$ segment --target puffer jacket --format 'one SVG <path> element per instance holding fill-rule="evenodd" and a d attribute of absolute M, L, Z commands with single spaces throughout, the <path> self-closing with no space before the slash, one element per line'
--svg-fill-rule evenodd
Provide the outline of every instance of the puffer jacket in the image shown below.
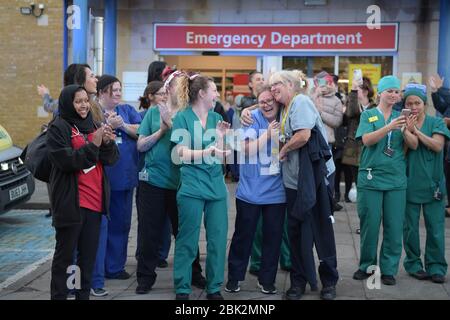
<path fill-rule="evenodd" d="M 318 93 L 313 96 L 313 100 L 321 116 L 321 118 L 325 126 L 327 133 L 328 142 L 332 144 L 335 142 L 335 138 L 334 129 L 338 128 L 342 124 L 343 118 L 343 107 L 341 101 L 336 97 L 335 92 L 331 87 L 327 87 L 328 90 L 322 94 Z"/>

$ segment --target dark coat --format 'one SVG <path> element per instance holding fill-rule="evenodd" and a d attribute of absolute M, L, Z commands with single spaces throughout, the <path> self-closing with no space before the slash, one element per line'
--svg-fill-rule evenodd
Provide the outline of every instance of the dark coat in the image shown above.
<path fill-rule="evenodd" d="M 311 136 L 307 143 L 299 150 L 299 167 L 297 187 L 298 187 L 297 198 L 292 211 L 290 213 L 293 217 L 301 221 L 307 220 L 309 215 L 319 215 L 324 219 L 328 219 L 332 213 L 332 199 L 331 190 L 326 183 L 327 172 L 326 161 L 330 159 L 332 155 L 329 146 L 318 129 L 315 126 L 311 131 Z"/>
<path fill-rule="evenodd" d="M 253 94 L 250 96 L 244 96 L 241 100 L 241 102 L 239 107 L 241 110 L 245 110 L 244 109 L 254 105 L 257 104 L 257 99 Z"/>
<path fill-rule="evenodd" d="M 73 150 L 71 142 L 72 126 L 66 121 L 59 116 L 50 124 L 47 134 L 47 144 L 50 160 L 53 164 L 50 176 L 50 197 L 52 210 L 53 226 L 58 227 L 68 226 L 81 223 L 77 172 L 91 167 L 99 161 L 104 165 L 112 165 L 119 159 L 119 152 L 116 144 L 112 142 L 106 145 L 102 144 L 100 148 L 91 143 L 89 143 L 77 150 Z M 103 169 L 103 213 L 109 215 L 110 185 Z"/>
<path fill-rule="evenodd" d="M 342 163 L 348 165 L 359 166 L 359 160 L 362 148 L 362 145 L 360 141 L 355 139 L 356 134 L 360 121 L 360 116 L 362 112 L 362 107 L 358 100 L 358 92 L 355 90 L 351 90 L 348 97 L 347 106 L 345 113 L 345 115 L 347 126 L 347 135 L 345 140 L 343 154 L 342 159 Z M 368 109 L 375 107 L 377 105 L 370 100 L 370 105 Z"/>

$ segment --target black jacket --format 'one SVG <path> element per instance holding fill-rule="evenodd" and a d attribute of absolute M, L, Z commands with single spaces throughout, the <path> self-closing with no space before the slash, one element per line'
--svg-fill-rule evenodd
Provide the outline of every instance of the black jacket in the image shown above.
<path fill-rule="evenodd" d="M 53 166 L 50 175 L 50 198 L 52 210 L 53 226 L 58 227 L 62 227 L 81 223 L 79 200 L 77 171 L 89 168 L 96 164 L 98 160 L 104 165 L 112 165 L 119 159 L 119 152 L 116 144 L 112 142 L 107 145 L 102 144 L 100 148 L 96 146 L 91 142 L 77 150 L 72 149 L 71 140 L 72 128 L 68 122 L 58 116 L 50 125 L 47 134 L 47 146 L 50 160 Z M 109 215 L 109 210 L 110 186 L 103 169 L 103 213 Z"/>
<path fill-rule="evenodd" d="M 307 143 L 299 149 L 299 166 L 297 187 L 298 187 L 297 197 L 293 209 L 290 214 L 295 218 L 301 221 L 307 220 L 310 215 L 320 215 L 322 219 L 328 219 L 333 214 L 332 209 L 332 200 L 331 189 L 326 184 L 327 170 L 326 163 L 331 157 L 331 152 L 329 147 L 319 130 L 315 126 L 311 131 L 311 136 Z"/>
<path fill-rule="evenodd" d="M 257 104 L 257 99 L 253 94 L 250 96 L 246 96 L 242 97 L 240 105 L 240 109 L 243 110 L 246 108 L 247 108 L 256 104 Z"/>
<path fill-rule="evenodd" d="M 445 117 L 450 117 L 450 89 L 442 87 L 435 92 L 431 94 L 432 99 L 435 109 Z"/>

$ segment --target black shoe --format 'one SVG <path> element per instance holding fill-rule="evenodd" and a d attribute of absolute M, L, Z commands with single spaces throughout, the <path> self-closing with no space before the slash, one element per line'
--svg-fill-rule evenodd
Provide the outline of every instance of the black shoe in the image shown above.
<path fill-rule="evenodd" d="M 228 280 L 228 281 L 225 287 L 225 291 L 230 293 L 234 293 L 239 292 L 241 288 L 240 287 L 239 281 L 233 280 Z"/>
<path fill-rule="evenodd" d="M 356 280 L 363 280 L 367 279 L 372 275 L 370 274 L 369 274 L 360 270 L 359 268 L 353 275 L 353 279 Z"/>
<path fill-rule="evenodd" d="M 123 271 L 117 275 L 114 279 L 123 280 L 129 279 L 131 276 L 128 272 L 124 271 Z"/>
<path fill-rule="evenodd" d="M 395 280 L 394 276 L 390 275 L 381 275 L 381 280 L 384 285 L 394 285 L 396 284 L 396 280 Z"/>
<path fill-rule="evenodd" d="M 177 294 L 176 295 L 175 300 L 189 300 L 189 294 L 181 293 Z"/>
<path fill-rule="evenodd" d="M 334 200 L 335 202 L 339 202 L 341 197 L 340 194 L 335 193 Z"/>
<path fill-rule="evenodd" d="M 168 264 L 166 260 L 162 259 L 160 261 L 159 259 L 158 266 L 157 264 L 158 268 L 167 268 L 168 266 Z"/>
<path fill-rule="evenodd" d="M 249 275 L 250 274 L 254 276 L 258 277 L 259 273 L 259 270 L 250 269 L 249 271 Z"/>
<path fill-rule="evenodd" d="M 218 292 L 212 293 L 208 293 L 207 296 L 206 296 L 208 300 L 224 300 L 223 296 L 221 294 L 219 290 Z"/>
<path fill-rule="evenodd" d="M 261 284 L 258 280 L 258 286 L 260 289 L 262 293 L 267 294 L 276 294 L 277 292 L 277 290 L 273 284 Z"/>
<path fill-rule="evenodd" d="M 331 287 L 326 287 L 321 290 L 320 294 L 320 298 L 323 300 L 334 300 L 336 297 L 336 290 L 335 286 L 329 286 Z"/>
<path fill-rule="evenodd" d="M 343 209 L 343 205 L 342 207 L 339 203 L 335 202 L 333 204 L 333 211 L 335 212 L 339 211 Z"/>
<path fill-rule="evenodd" d="M 310 283 L 310 290 L 313 292 L 317 292 L 318 290 L 318 286 L 316 285 L 311 285 Z"/>
<path fill-rule="evenodd" d="M 135 293 L 138 294 L 146 294 L 150 292 L 152 288 L 151 286 L 147 285 L 138 285 L 135 290 Z"/>
<path fill-rule="evenodd" d="M 347 203 L 351 203 L 352 201 L 348 198 L 347 194 L 344 198 L 344 201 Z"/>
<path fill-rule="evenodd" d="M 121 272 L 115 275 L 105 275 L 105 278 L 109 279 L 124 280 L 129 279 L 131 276 L 128 272 L 124 271 Z"/>
<path fill-rule="evenodd" d="M 420 270 L 414 273 L 410 273 L 409 275 L 417 279 L 418 280 L 425 280 L 430 279 L 430 277 L 424 270 Z"/>
<path fill-rule="evenodd" d="M 292 287 L 288 289 L 285 294 L 285 299 L 288 300 L 300 300 L 305 291 L 303 288 L 299 287 Z"/>
<path fill-rule="evenodd" d="M 431 281 L 435 283 L 440 283 L 440 284 L 445 282 L 445 277 L 444 275 L 434 274 L 432 275 L 431 276 Z"/>
<path fill-rule="evenodd" d="M 206 287 L 206 279 L 202 276 L 204 275 L 198 274 L 200 275 L 193 276 L 192 281 L 192 285 L 200 289 L 205 289 Z"/>

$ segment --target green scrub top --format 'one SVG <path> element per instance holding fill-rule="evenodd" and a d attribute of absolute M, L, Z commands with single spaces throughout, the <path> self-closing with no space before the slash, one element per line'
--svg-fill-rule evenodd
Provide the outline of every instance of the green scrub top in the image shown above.
<path fill-rule="evenodd" d="M 173 190 L 176 190 L 179 184 L 180 178 L 179 166 L 175 165 L 171 158 L 171 153 L 173 145 L 170 139 L 172 130 L 167 130 L 164 134 L 145 154 L 145 164 L 144 168 L 148 174 L 146 176 L 147 180 L 146 182 L 157 187 Z M 160 114 L 158 106 L 152 106 L 147 112 L 137 132 L 140 135 L 150 136 L 160 129 Z"/>
<path fill-rule="evenodd" d="M 434 192 L 439 188 L 443 198 L 446 192 L 443 163 L 443 151 L 436 153 L 429 149 L 419 142 L 419 147 L 415 150 L 408 149 L 407 160 L 407 177 L 408 181 L 407 196 L 407 201 L 414 203 L 427 203 L 433 201 Z M 420 131 L 424 134 L 430 137 L 434 134 L 440 134 L 449 140 L 450 133 L 443 121 L 443 119 L 426 115 Z"/>
<path fill-rule="evenodd" d="M 227 198 L 227 191 L 224 180 L 222 168 L 222 164 L 210 161 L 206 162 L 202 160 L 200 163 L 181 163 L 181 184 L 177 195 L 206 200 L 221 200 Z M 206 129 L 203 128 L 199 119 L 189 105 L 185 110 L 178 112 L 173 121 L 171 141 L 177 144 L 184 145 L 193 150 L 203 150 L 215 142 L 215 129 L 218 122 L 222 120 L 221 116 L 212 110 L 208 112 L 206 124 Z"/>
<path fill-rule="evenodd" d="M 407 188 L 406 171 L 406 163 L 403 148 L 403 136 L 400 130 L 393 130 L 391 133 L 391 148 L 395 151 L 391 157 L 385 154 L 384 152 L 388 144 L 388 134 L 377 143 L 369 147 L 363 145 L 360 161 L 358 180 L 358 188 L 386 191 L 387 190 L 403 190 Z M 381 128 L 400 115 L 398 111 L 392 110 L 391 116 L 385 123 L 384 116 L 378 108 L 373 108 L 365 111 L 361 114 L 360 123 L 356 135 L 356 139 L 361 139 L 364 134 L 373 132 Z"/>

